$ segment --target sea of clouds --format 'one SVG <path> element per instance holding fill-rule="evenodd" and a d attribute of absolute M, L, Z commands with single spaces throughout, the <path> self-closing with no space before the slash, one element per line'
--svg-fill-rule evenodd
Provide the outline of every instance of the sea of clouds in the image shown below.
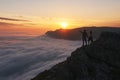
<path fill-rule="evenodd" d="M 8 36 L 2 37 L 0 37 L 0 80 L 29 80 L 34 77 L 39 73 L 45 70 L 50 68 L 54 65 L 60 62 L 65 60 L 69 55 L 70 57 L 71 52 L 75 50 L 77 48 L 81 46 L 81 41 L 71 41 L 67 40 L 53 39 L 48 37 L 44 35 L 45 36 L 31 37 L 27 37 L 23 36 L 17 37 L 16 36 L 12 37 Z"/>

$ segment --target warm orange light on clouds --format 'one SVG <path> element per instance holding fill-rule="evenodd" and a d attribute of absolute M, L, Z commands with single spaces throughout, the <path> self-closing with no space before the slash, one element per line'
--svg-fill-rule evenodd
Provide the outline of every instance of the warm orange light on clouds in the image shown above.
<path fill-rule="evenodd" d="M 49 30 L 53 30 L 61 28 L 75 28 L 83 26 L 107 26 L 120 27 L 120 5 L 120 0 L 18 0 L 11 0 L 9 3 L 8 0 L 1 0 L 0 3 L 0 11 L 1 9 L 0 18 L 0 30 L 1 32 L 3 28 L 9 28 L 13 29 L 14 27 L 17 31 L 18 29 L 16 27 L 20 28 L 24 28 L 20 30 L 30 30 L 29 29 L 29 28 L 35 30 L 40 30 L 40 33 L 44 34 L 45 32 Z M 64 24 L 60 24 L 61 22 L 65 22 Z"/>

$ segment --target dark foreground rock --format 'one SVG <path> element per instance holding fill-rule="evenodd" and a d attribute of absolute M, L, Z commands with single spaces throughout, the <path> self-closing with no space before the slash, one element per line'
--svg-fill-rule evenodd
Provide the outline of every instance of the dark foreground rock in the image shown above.
<path fill-rule="evenodd" d="M 120 35 L 116 33 L 109 32 L 105 32 L 101 34 L 100 38 L 90 45 L 83 47 L 79 48 L 72 53 L 70 57 L 67 58 L 67 60 L 56 65 L 49 70 L 47 70 L 37 75 L 35 78 L 31 79 L 32 80 L 120 80 Z"/>

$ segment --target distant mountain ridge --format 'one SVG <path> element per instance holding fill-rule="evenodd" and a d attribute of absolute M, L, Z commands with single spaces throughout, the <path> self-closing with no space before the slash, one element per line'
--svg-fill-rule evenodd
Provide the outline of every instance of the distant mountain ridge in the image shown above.
<path fill-rule="evenodd" d="M 59 29 L 54 31 L 50 31 L 46 32 L 46 35 L 53 38 L 61 39 L 74 40 L 80 40 L 81 39 L 81 35 L 80 31 L 83 31 L 85 28 L 89 34 L 90 29 L 91 30 L 93 31 L 93 35 L 94 39 L 97 39 L 101 32 L 106 31 L 115 32 L 119 32 L 120 34 L 120 28 L 118 27 L 80 27 L 82 28 L 68 29 Z"/>
<path fill-rule="evenodd" d="M 94 42 L 91 44 L 87 46 L 76 49 L 74 52 L 72 52 L 71 56 L 67 58 L 67 60 L 56 65 L 49 70 L 47 70 L 37 75 L 35 78 L 31 79 L 32 80 L 120 80 L 120 34 L 112 32 L 103 32 L 99 38 Z"/>

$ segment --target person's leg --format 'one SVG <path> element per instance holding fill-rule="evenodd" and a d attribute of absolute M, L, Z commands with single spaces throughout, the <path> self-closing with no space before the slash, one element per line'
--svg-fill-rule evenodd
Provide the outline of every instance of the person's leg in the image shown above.
<path fill-rule="evenodd" d="M 88 37 L 88 46 L 90 43 L 90 39 Z"/>
<path fill-rule="evenodd" d="M 84 39 L 83 41 L 83 47 L 84 45 Z"/>
<path fill-rule="evenodd" d="M 90 43 L 93 43 L 93 38 L 90 38 Z"/>
<path fill-rule="evenodd" d="M 87 45 L 87 38 L 85 41 L 85 45 Z"/>
<path fill-rule="evenodd" d="M 83 37 L 82 42 L 83 42 L 82 46 L 85 46 L 85 39 Z"/>

